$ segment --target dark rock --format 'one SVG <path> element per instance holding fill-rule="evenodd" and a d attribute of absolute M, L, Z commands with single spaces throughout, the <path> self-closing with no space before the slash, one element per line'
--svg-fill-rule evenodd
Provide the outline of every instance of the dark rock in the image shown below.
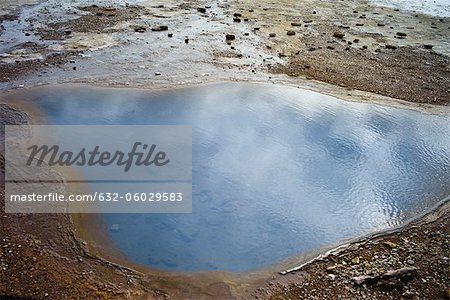
<path fill-rule="evenodd" d="M 242 17 L 242 14 L 240 13 L 234 13 L 233 16 L 236 17 Z"/>
<path fill-rule="evenodd" d="M 142 26 L 136 26 L 138 27 L 134 27 L 134 31 L 139 33 L 143 33 L 147 30 L 146 27 Z"/>
<path fill-rule="evenodd" d="M 433 47 L 433 45 L 429 44 L 425 44 L 424 47 L 426 49 L 431 50 Z"/>
<path fill-rule="evenodd" d="M 241 19 L 239 18 L 233 18 L 233 22 L 241 23 L 239 22 L 241 22 Z"/>
<path fill-rule="evenodd" d="M 197 11 L 201 13 L 206 13 L 206 8 L 200 7 L 199 8 L 198 6 Z"/>
<path fill-rule="evenodd" d="M 327 49 L 333 50 L 336 49 L 332 46 L 327 46 Z"/>
<path fill-rule="evenodd" d="M 364 26 L 364 24 L 362 23 L 356 23 L 356 26 Z"/>
<path fill-rule="evenodd" d="M 189 42 L 189 38 L 185 38 L 185 43 L 188 44 Z"/>
<path fill-rule="evenodd" d="M 387 49 L 396 50 L 398 47 L 394 45 L 388 44 L 386 44 L 385 47 Z"/>
<path fill-rule="evenodd" d="M 359 39 L 355 39 L 354 38 L 353 43 L 359 43 L 360 40 Z"/>
<path fill-rule="evenodd" d="M 162 25 L 154 27 L 150 30 L 155 31 L 166 31 L 168 30 L 168 26 L 165 25 Z"/>
<path fill-rule="evenodd" d="M 269 37 L 275 37 L 277 35 L 275 33 L 271 33 L 270 32 Z"/>
<path fill-rule="evenodd" d="M 408 35 L 405 33 L 401 32 L 397 32 L 396 35 L 398 36 L 405 37 Z"/>
<path fill-rule="evenodd" d="M 345 33 L 337 31 L 333 33 L 333 35 L 334 37 L 342 39 L 345 35 Z"/>
<path fill-rule="evenodd" d="M 235 40 L 235 35 L 233 34 L 226 34 L 226 40 Z"/>
<path fill-rule="evenodd" d="M 385 25 L 384 23 L 378 23 L 377 26 L 382 27 L 386 26 Z"/>
<path fill-rule="evenodd" d="M 295 31 L 291 30 L 288 30 L 287 33 L 288 36 L 294 36 L 295 35 Z"/>
<path fill-rule="evenodd" d="M 291 26 L 296 27 L 298 27 L 302 25 L 301 23 L 297 22 L 291 22 Z"/>
<path fill-rule="evenodd" d="M 302 22 L 307 23 L 311 23 L 314 21 L 310 20 L 305 20 Z"/>
<path fill-rule="evenodd" d="M 170 33 L 169 32 L 168 37 L 172 38 L 170 37 L 173 37 L 173 35 L 174 34 Z"/>
<path fill-rule="evenodd" d="M 69 35 L 73 32 L 70 30 L 64 30 L 64 33 L 67 35 Z"/>

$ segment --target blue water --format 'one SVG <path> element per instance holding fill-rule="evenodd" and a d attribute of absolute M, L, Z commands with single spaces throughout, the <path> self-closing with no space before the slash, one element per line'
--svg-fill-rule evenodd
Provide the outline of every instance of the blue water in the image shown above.
<path fill-rule="evenodd" d="M 166 91 L 146 91 L 126 89 L 100 89 L 84 87 L 46 88 L 32 90 L 21 97 L 47 113 L 49 124 L 191 124 L 193 128 L 193 214 L 104 214 L 112 239 L 130 260 L 162 269 L 187 271 L 210 270 L 247 271 L 267 266 L 301 252 L 318 248 L 322 245 L 348 237 L 401 224 L 405 219 L 424 211 L 450 194 L 450 118 L 403 109 L 385 107 L 366 103 L 352 103 L 296 88 L 279 86 L 228 83 Z"/>

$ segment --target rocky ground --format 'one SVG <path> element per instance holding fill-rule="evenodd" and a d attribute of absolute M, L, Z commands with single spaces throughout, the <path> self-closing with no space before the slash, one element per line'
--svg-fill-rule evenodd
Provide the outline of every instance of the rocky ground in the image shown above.
<path fill-rule="evenodd" d="M 79 0 L 66 3 L 49 0 L 37 4 L 0 10 L 0 91 L 46 84 L 76 82 L 113 86 L 161 87 L 224 80 L 257 81 L 296 85 L 345 98 L 393 103 L 400 99 L 431 109 L 437 104 L 447 106 L 450 102 L 450 43 L 448 37 L 449 19 L 429 16 L 370 5 L 365 1 L 276 1 L 224 0 L 211 2 L 201 1 L 162 1 L 96 2 Z M 394 233 L 362 240 L 285 275 L 272 272 L 263 276 L 228 276 L 204 275 L 188 276 L 160 274 L 125 268 L 94 255 L 80 235 L 72 215 L 26 215 L 0 214 L 0 297 L 19 296 L 37 299 L 124 299 L 246 299 L 250 298 L 269 299 L 450 299 L 449 248 L 449 213 L 447 204 L 430 217 Z M 15 109 L 2 105 L 0 111 L 3 124 L 24 123 L 28 118 Z M 4 206 L 4 191 L 1 187 L 0 202 Z"/>
<path fill-rule="evenodd" d="M 149 87 L 199 83 L 222 80 L 239 80 L 287 83 L 323 91 L 325 82 L 335 86 L 330 93 L 345 94 L 345 90 L 358 90 L 417 103 L 448 104 L 450 84 L 450 45 L 448 41 L 449 19 L 400 11 L 390 8 L 371 5 L 362 0 L 333 2 L 313 1 L 241 1 L 225 0 L 208 3 L 204 1 L 131 1 L 127 4 L 118 0 L 115 5 L 99 2 L 95 5 L 87 1 L 80 0 L 62 5 L 57 0 L 48 0 L 20 11 L 14 10 L 0 17 L 0 40 L 4 43 L 0 49 L 0 90 L 33 85 L 66 82 L 85 82 L 102 85 Z"/>

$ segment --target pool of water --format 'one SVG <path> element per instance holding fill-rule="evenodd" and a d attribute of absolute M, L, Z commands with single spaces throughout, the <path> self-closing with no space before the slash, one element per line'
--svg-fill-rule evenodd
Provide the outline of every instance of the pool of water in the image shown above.
<path fill-rule="evenodd" d="M 191 124 L 193 131 L 193 212 L 189 214 L 108 214 L 103 217 L 111 229 L 109 233 L 117 247 L 132 261 L 163 269 L 186 271 L 209 270 L 247 271 L 265 267 L 304 251 L 308 251 L 353 236 L 398 225 L 407 219 L 428 209 L 450 194 L 450 117 L 366 103 L 347 102 L 328 96 L 291 87 L 233 83 L 225 83 L 164 91 L 152 91 L 82 87 L 39 88 L 13 96 L 33 104 L 47 115 L 49 124 Z"/>

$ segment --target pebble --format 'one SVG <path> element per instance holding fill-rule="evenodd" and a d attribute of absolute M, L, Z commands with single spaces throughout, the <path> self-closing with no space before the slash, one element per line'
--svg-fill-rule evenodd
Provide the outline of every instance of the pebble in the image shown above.
<path fill-rule="evenodd" d="M 334 32 L 333 35 L 334 37 L 342 39 L 345 35 L 345 33 L 338 31 Z"/>
<path fill-rule="evenodd" d="M 226 40 L 235 40 L 235 35 L 233 34 L 226 34 Z"/>
<path fill-rule="evenodd" d="M 168 26 L 165 25 L 162 25 L 154 27 L 150 30 L 155 31 L 166 31 L 168 30 Z"/>
<path fill-rule="evenodd" d="M 398 47 L 394 45 L 388 44 L 386 44 L 385 47 L 387 49 L 396 50 Z M 389 246 L 392 248 L 389 244 L 387 244 L 385 243 L 387 242 L 383 243 Z"/>
<path fill-rule="evenodd" d="M 277 35 L 275 33 L 271 33 L 270 32 L 269 37 L 275 37 Z"/>
<path fill-rule="evenodd" d="M 291 30 L 288 30 L 287 33 L 288 36 L 292 36 L 295 35 L 295 31 Z"/>

